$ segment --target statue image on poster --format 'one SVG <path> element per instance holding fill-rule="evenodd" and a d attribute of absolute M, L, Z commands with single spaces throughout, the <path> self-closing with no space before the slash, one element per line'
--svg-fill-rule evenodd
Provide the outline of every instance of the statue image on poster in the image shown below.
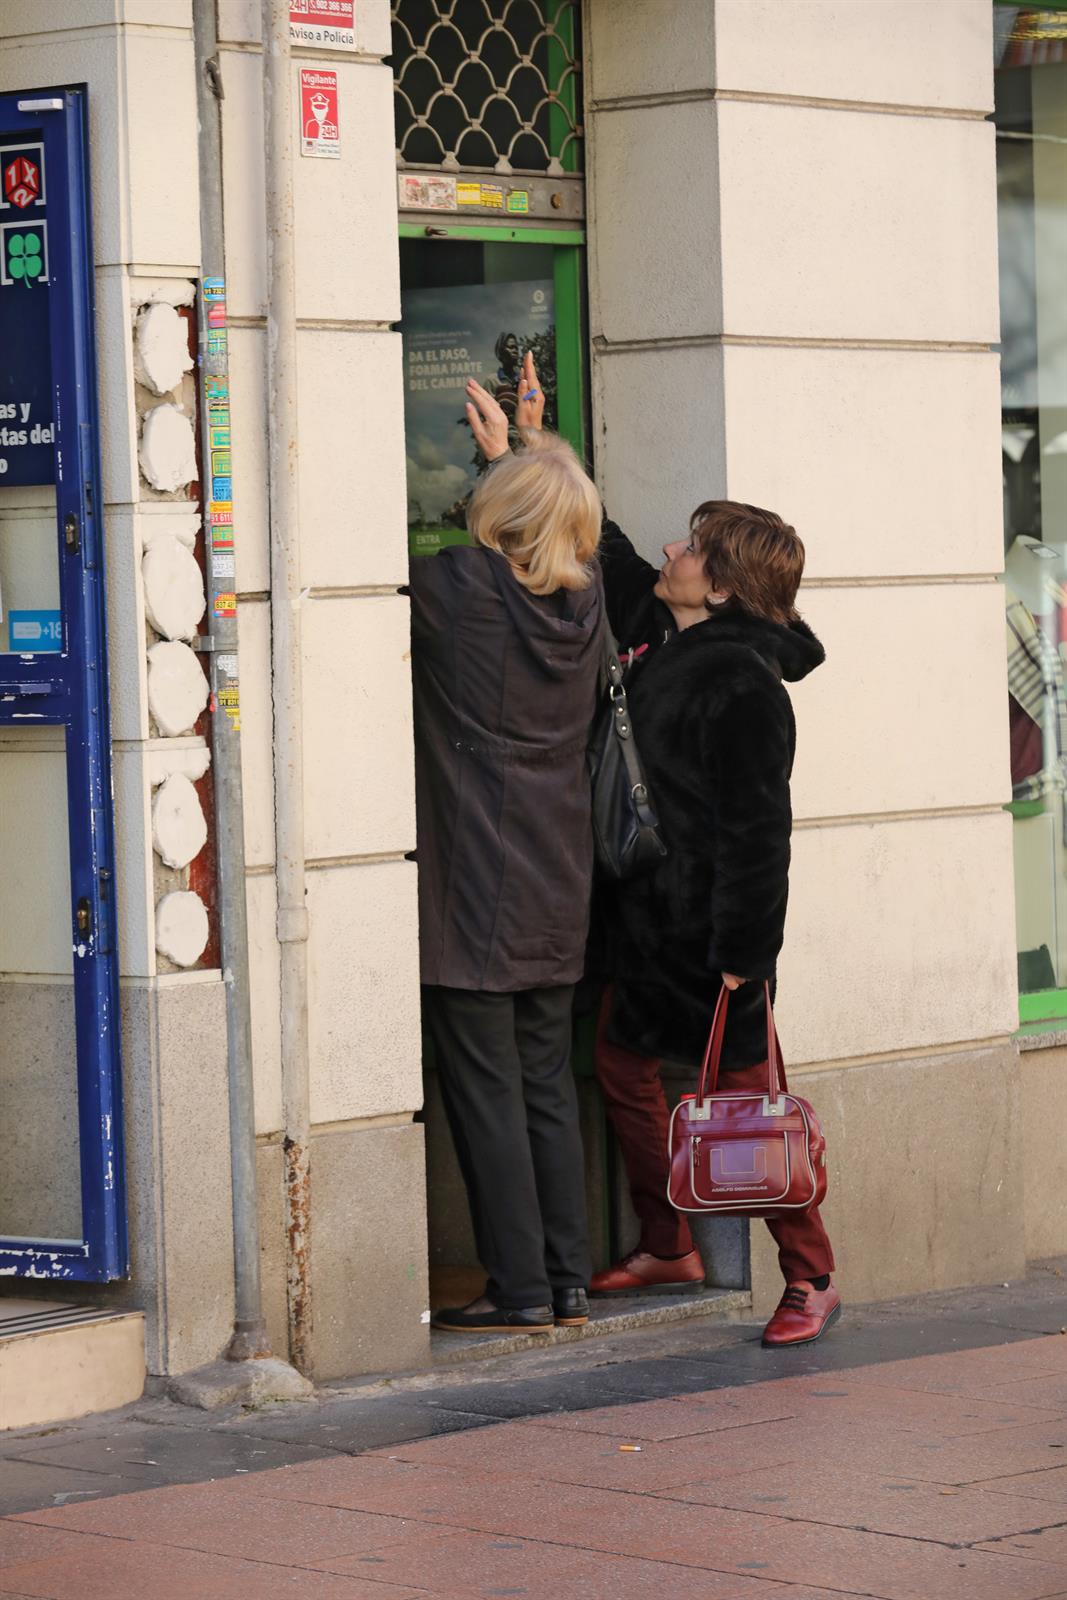
<path fill-rule="evenodd" d="M 514 417 L 521 364 L 526 352 L 531 350 L 546 397 L 545 425 L 556 426 L 556 362 L 552 280 L 538 280 L 409 290 L 403 294 L 403 339 L 409 540 L 412 554 L 432 554 L 446 544 L 466 541 L 466 504 L 485 462 L 473 440 L 465 414 L 465 385 L 473 377 L 495 396 L 510 419 Z"/>

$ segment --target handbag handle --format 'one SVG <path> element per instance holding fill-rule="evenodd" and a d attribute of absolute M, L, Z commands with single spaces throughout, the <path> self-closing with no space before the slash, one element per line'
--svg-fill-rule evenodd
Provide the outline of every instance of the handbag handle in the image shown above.
<path fill-rule="evenodd" d="M 646 783 L 634 742 L 625 685 L 625 675 L 618 657 L 618 648 L 610 629 L 606 625 L 604 629 L 601 675 L 606 687 L 612 710 L 612 727 L 624 764 L 635 813 L 641 826 L 655 833 L 658 828 L 658 821 L 651 807 Z M 660 855 L 667 855 L 666 847 L 659 841 Z"/>
<path fill-rule="evenodd" d="M 701 1069 L 697 1096 L 698 1102 L 703 1102 L 709 1093 L 714 1094 L 717 1088 L 730 992 L 723 983 L 716 1006 Z M 777 1106 L 779 1087 L 784 1093 L 789 1090 L 771 1000 L 769 982 L 764 981 L 764 987 L 767 1033 L 768 1101 L 771 1106 Z"/>

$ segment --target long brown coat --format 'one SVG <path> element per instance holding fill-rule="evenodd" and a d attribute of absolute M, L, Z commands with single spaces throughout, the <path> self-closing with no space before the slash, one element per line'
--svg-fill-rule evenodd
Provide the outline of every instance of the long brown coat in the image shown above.
<path fill-rule="evenodd" d="M 480 547 L 457 546 L 413 562 L 411 582 L 417 797 L 421 973 L 423 984 L 503 992 L 575 983 L 582 973 L 592 870 L 592 843 L 586 750 L 596 691 L 603 609 L 599 574 L 589 588 L 538 598 L 519 585 L 504 557 Z"/>

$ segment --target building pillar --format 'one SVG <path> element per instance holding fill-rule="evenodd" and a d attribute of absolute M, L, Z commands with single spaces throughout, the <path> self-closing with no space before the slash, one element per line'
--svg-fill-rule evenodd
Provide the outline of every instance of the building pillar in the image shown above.
<path fill-rule="evenodd" d="M 399 281 L 388 0 L 359 0 L 354 51 L 296 48 L 291 69 L 337 73 L 340 158 L 297 158 L 296 191 L 300 526 L 303 569 L 305 856 L 308 874 L 311 1139 L 311 1375 L 318 1379 L 418 1363 L 429 1355 L 423 1128 L 412 1119 L 422 1100 L 415 864 L 405 857 L 415 846 L 408 601 L 396 592 L 407 580 L 406 501 Z M 275 1352 L 285 1355 L 285 1238 L 282 1203 L 282 1112 L 273 854 L 274 767 L 270 686 L 269 532 L 266 460 L 264 197 L 259 7 L 229 6 L 220 17 L 228 287 L 234 443 L 234 480 L 257 1125 L 262 1199 L 265 1309 Z"/>
<path fill-rule="evenodd" d="M 799 723 L 791 908 L 781 969 L 780 1025 L 794 1080 L 827 1119 L 831 1178 L 827 1212 L 846 1294 L 859 1299 L 1017 1276 L 1024 1262 L 1014 929 L 1004 668 L 998 370 L 997 246 L 990 9 L 966 0 L 929 7 L 884 0 L 849 9 L 827 0 L 590 1 L 588 47 L 592 192 L 591 319 L 599 474 L 610 513 L 651 552 L 680 534 L 700 501 L 722 496 L 770 507 L 796 526 L 809 552 L 801 608 L 828 648 L 828 665 L 792 693 Z M 752 1236 L 753 1292 L 763 1308 L 781 1288 L 763 1227 Z"/>

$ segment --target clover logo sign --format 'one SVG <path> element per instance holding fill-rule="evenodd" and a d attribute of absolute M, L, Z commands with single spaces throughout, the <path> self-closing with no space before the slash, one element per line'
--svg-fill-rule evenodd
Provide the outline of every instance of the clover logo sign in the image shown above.
<path fill-rule="evenodd" d="M 42 231 L 28 230 L 15 232 L 6 232 L 4 240 L 4 282 L 22 282 L 28 289 L 43 279 L 45 270 Z"/>

